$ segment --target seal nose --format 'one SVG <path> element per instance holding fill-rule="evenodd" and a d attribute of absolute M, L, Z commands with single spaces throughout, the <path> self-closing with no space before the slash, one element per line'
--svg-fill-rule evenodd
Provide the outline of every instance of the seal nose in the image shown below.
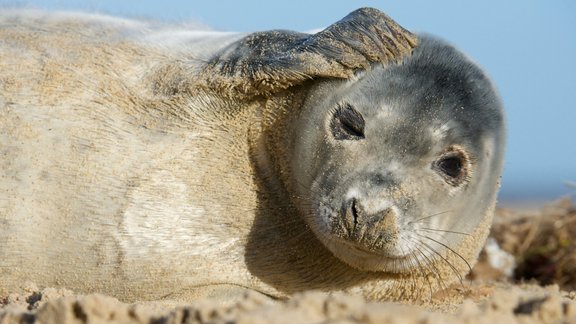
<path fill-rule="evenodd" d="M 366 209 L 364 203 L 354 197 L 345 203 L 345 209 L 343 214 L 344 222 L 350 239 L 355 242 L 368 247 L 376 247 L 381 244 L 385 244 L 394 240 L 397 236 L 399 232 L 398 223 L 398 215 L 393 207 L 389 207 L 370 212 Z"/>

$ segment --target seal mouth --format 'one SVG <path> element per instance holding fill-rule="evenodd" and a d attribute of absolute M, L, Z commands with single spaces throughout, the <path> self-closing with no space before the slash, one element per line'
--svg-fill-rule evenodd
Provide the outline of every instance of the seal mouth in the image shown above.
<path fill-rule="evenodd" d="M 365 271 L 372 271 L 396 273 L 406 273 L 420 266 L 420 261 L 416 252 L 409 248 L 406 249 L 405 253 L 398 254 L 393 251 L 384 249 L 377 251 L 369 249 L 350 241 L 334 237 L 330 237 L 324 242 L 328 249 L 340 260 L 354 268 Z"/>
<path fill-rule="evenodd" d="M 380 271 L 398 273 L 404 273 L 418 267 L 419 261 L 417 252 L 414 248 L 414 240 L 410 239 L 410 235 L 401 230 L 397 223 L 398 213 L 393 206 L 385 208 L 375 213 L 369 213 L 365 207 L 356 199 L 350 199 L 343 204 L 338 212 L 327 206 L 323 206 L 325 218 L 322 226 L 313 228 L 321 241 L 337 258 L 356 269 L 367 271 Z"/>
<path fill-rule="evenodd" d="M 371 247 L 365 247 L 364 245 L 360 245 L 354 242 L 351 242 L 347 240 L 336 238 L 332 238 L 332 243 L 341 245 L 345 248 L 352 250 L 356 253 L 374 257 L 374 256 L 389 259 L 394 259 L 398 260 L 410 258 L 415 255 L 411 252 L 398 254 L 390 251 L 394 249 L 392 247 L 385 249 L 375 249 Z"/>
<path fill-rule="evenodd" d="M 370 212 L 355 198 L 351 198 L 343 203 L 339 213 L 334 213 L 332 217 L 331 231 L 332 235 L 338 238 L 344 243 L 362 251 L 375 253 L 381 255 L 403 255 L 402 251 L 395 251 L 399 243 L 400 233 L 400 229 L 398 225 L 398 211 L 392 206 L 388 206 L 372 212 Z"/>

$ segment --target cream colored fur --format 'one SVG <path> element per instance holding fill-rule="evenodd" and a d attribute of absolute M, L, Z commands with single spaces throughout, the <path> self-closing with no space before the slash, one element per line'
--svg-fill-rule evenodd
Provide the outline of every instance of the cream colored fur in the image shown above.
<path fill-rule="evenodd" d="M 265 154 L 270 141 L 286 135 L 280 131 L 307 94 L 306 81 L 292 90 L 264 96 L 276 87 L 289 88 L 291 84 L 272 85 L 253 97 L 222 92 L 222 80 L 203 81 L 207 72 L 201 70 L 215 52 L 246 35 L 200 31 L 95 15 L 25 11 L 3 11 L 0 15 L 0 289 L 11 290 L 29 280 L 43 286 L 67 287 L 81 293 L 99 292 L 113 295 L 125 301 L 160 299 L 191 299 L 205 295 L 229 295 L 246 287 L 278 298 L 301 290 L 348 291 L 379 299 L 417 299 L 454 281 L 468 270 L 464 262 L 449 251 L 442 252 L 449 262 L 439 259 L 419 271 L 398 275 L 355 270 L 338 260 L 316 239 L 288 197 L 274 171 L 275 156 Z M 491 218 L 491 208 L 472 235 L 454 248 L 472 265 L 486 236 Z M 233 85 L 231 91 L 246 89 Z"/>

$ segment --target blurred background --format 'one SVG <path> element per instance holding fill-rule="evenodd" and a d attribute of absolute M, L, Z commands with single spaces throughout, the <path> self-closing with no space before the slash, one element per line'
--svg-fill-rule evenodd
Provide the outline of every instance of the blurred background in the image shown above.
<path fill-rule="evenodd" d="M 523 0 L 509 1 L 487 0 L 479 1 L 441 0 L 351 1 L 267 1 L 247 0 L 243 1 L 127 0 L 42 0 L 14 1 L 0 0 L 0 6 L 18 6 L 65 10 L 79 10 L 131 17 L 176 22 L 198 22 L 222 31 L 254 31 L 274 29 L 289 29 L 299 31 L 307 31 L 328 26 L 356 8 L 367 6 L 381 9 L 410 31 L 431 33 L 450 41 L 465 52 L 487 70 L 499 89 L 506 107 L 509 128 L 506 162 L 500 197 L 501 202 L 510 204 L 543 202 L 576 192 L 576 91 L 576 0 Z"/>

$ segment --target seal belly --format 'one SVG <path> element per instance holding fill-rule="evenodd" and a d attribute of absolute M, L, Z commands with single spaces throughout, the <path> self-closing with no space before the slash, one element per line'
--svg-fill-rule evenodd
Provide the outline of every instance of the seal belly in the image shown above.
<path fill-rule="evenodd" d="M 204 277 L 195 275 L 205 272 L 210 259 L 238 245 L 239 236 L 223 235 L 213 212 L 206 212 L 206 206 L 196 203 L 203 183 L 201 170 L 191 171 L 198 163 L 199 153 L 193 148 L 200 140 L 193 134 L 163 134 L 140 128 L 126 121 L 126 116 L 107 105 L 107 118 L 97 119 L 98 106 L 87 110 L 64 105 L 50 108 L 4 104 L 0 117 L 0 178 L 0 189 L 3 194 L 0 201 L 1 278 L 8 278 L 10 282 L 0 279 L 0 286 L 7 287 L 29 280 L 45 285 L 63 286 L 84 291 L 115 291 L 118 296 L 145 295 L 137 289 L 152 293 L 151 286 L 159 288 L 158 294 L 171 292 L 183 282 L 192 285 Z"/>

